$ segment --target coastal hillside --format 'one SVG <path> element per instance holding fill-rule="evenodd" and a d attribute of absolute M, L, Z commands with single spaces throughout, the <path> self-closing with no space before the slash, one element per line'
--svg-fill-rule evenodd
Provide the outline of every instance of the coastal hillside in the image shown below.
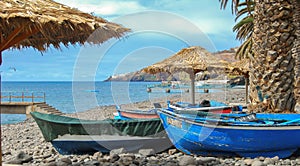
<path fill-rule="evenodd" d="M 171 75 L 167 73 L 151 74 L 146 73 L 141 71 L 138 71 L 134 72 L 122 74 L 111 76 L 104 81 L 125 81 L 142 82 L 142 81 L 147 82 L 151 82 L 170 81 L 177 81 L 175 80 L 187 81 L 189 80 L 189 76 L 188 75 L 183 73 Z M 224 61 L 232 62 L 236 61 L 235 58 L 236 48 L 230 48 L 232 49 L 220 51 L 213 53 L 213 55 Z M 203 78 L 198 76 L 197 78 L 196 76 L 196 80 L 202 80 Z"/>
<path fill-rule="evenodd" d="M 132 72 L 118 75 L 112 76 L 111 76 L 104 81 L 127 81 L 140 82 L 144 81 L 145 82 L 156 82 L 164 80 L 168 80 L 172 81 L 177 80 L 169 74 L 167 73 L 151 74 L 145 73 L 141 71 L 135 71 L 137 72 Z"/>

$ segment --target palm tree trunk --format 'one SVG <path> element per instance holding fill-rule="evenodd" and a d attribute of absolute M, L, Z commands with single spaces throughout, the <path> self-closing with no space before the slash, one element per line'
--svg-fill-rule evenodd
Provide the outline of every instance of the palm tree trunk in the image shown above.
<path fill-rule="evenodd" d="M 295 61 L 295 86 L 294 93 L 296 101 L 296 105 L 295 110 L 296 112 L 300 112 L 300 1 L 298 0 L 293 0 L 293 1 L 295 8 L 295 13 L 293 19 L 294 19 L 294 23 L 296 27 L 296 39 L 294 43 L 294 46 L 292 50 L 293 57 Z"/>
<path fill-rule="evenodd" d="M 272 0 L 255 0 L 254 24 L 253 43 L 253 51 L 254 57 L 251 61 L 250 84 L 250 97 L 251 103 L 248 109 L 254 112 L 271 112 L 276 113 L 293 112 L 296 103 L 294 95 L 295 73 L 294 69 L 295 65 L 295 61 L 292 57 L 292 48 L 296 37 L 295 32 L 295 26 L 293 23 L 294 7 L 292 1 Z"/>

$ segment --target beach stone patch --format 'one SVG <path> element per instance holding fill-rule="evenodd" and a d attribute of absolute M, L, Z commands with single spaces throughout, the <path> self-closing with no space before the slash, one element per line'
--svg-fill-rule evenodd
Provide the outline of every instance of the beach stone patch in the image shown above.
<path fill-rule="evenodd" d="M 72 165 L 72 161 L 68 158 L 63 158 L 59 159 L 56 163 L 57 166 L 67 166 Z"/>
<path fill-rule="evenodd" d="M 54 161 L 48 163 L 46 163 L 45 166 L 57 166 L 56 162 Z"/>
<path fill-rule="evenodd" d="M 262 161 L 258 160 L 254 160 L 251 165 L 252 166 L 265 166 L 265 165 Z"/>
<path fill-rule="evenodd" d="M 118 155 L 120 156 L 120 160 L 119 158 L 118 163 L 120 163 L 122 165 L 129 165 L 133 163 L 133 161 L 135 161 L 135 157 L 136 158 L 135 154 L 129 153 L 125 153 L 127 154 L 122 154 Z M 136 163 L 138 163 L 138 162 L 134 162 Z"/>
<path fill-rule="evenodd" d="M 170 160 L 166 161 L 165 165 L 168 166 L 177 166 L 178 164 L 178 162 L 174 160 Z"/>
<path fill-rule="evenodd" d="M 97 152 L 93 154 L 92 159 L 98 160 L 99 159 L 104 155 L 100 152 Z"/>
<path fill-rule="evenodd" d="M 168 152 L 169 155 L 172 155 L 178 152 L 178 150 L 176 149 L 169 149 Z"/>
<path fill-rule="evenodd" d="M 144 156 L 150 156 L 155 154 L 155 151 L 152 149 L 141 149 L 137 152 L 140 154 Z"/>
<path fill-rule="evenodd" d="M 196 159 L 192 156 L 186 155 L 184 155 L 178 158 L 179 164 L 179 166 L 195 165 L 196 165 Z"/>
<path fill-rule="evenodd" d="M 111 155 L 110 156 L 110 162 L 114 163 L 115 162 L 119 160 L 120 158 L 121 157 L 117 154 L 115 153 Z"/>
<path fill-rule="evenodd" d="M 91 160 L 87 162 L 84 162 L 84 166 L 100 166 L 100 162 L 96 160 Z M 74 166 L 74 164 L 72 165 Z"/>
<path fill-rule="evenodd" d="M 214 157 L 199 157 L 196 159 L 198 164 L 202 164 L 209 163 L 213 161 L 216 161 L 216 158 Z"/>
<path fill-rule="evenodd" d="M 127 152 L 125 148 L 120 148 L 118 149 L 113 149 L 110 151 L 110 155 L 116 154 L 120 154 L 125 153 Z"/>
<path fill-rule="evenodd" d="M 244 158 L 244 163 L 247 165 L 251 165 L 253 163 L 253 159 L 247 158 L 245 160 Z"/>
<path fill-rule="evenodd" d="M 234 166 L 246 166 L 246 165 L 243 160 L 237 160 L 234 164 Z"/>
<path fill-rule="evenodd" d="M 264 159 L 263 163 L 266 165 L 274 165 L 275 163 L 276 162 L 272 159 L 268 157 Z"/>
<path fill-rule="evenodd" d="M 120 158 L 118 162 L 123 164 L 124 165 L 128 165 L 132 164 L 133 159 L 129 157 L 123 157 L 121 158 Z"/>
<path fill-rule="evenodd" d="M 280 158 L 278 156 L 274 156 L 276 157 L 271 158 L 274 162 L 278 162 Z"/>
<path fill-rule="evenodd" d="M 282 161 L 281 164 L 284 165 L 291 165 L 291 160 L 290 159 L 286 159 Z"/>
<path fill-rule="evenodd" d="M 15 157 L 14 159 L 7 162 L 5 163 L 8 164 L 21 164 L 29 162 L 34 159 L 33 158 L 33 157 L 25 153 L 24 151 L 20 151 Z"/>

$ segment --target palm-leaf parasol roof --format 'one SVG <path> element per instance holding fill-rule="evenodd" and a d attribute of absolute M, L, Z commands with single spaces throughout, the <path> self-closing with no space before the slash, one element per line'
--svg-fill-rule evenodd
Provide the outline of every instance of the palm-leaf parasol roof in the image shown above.
<path fill-rule="evenodd" d="M 19 49 L 25 47 L 33 47 L 40 51 L 44 51 L 51 45 L 58 49 L 62 43 L 65 47 L 70 44 L 77 44 L 75 43 L 83 44 L 86 42 L 96 44 L 101 43 L 113 37 L 117 38 L 121 37 L 124 33 L 130 30 L 117 24 L 109 22 L 104 19 L 82 12 L 78 10 L 50 0 L 1 0 L 0 3 L 1 8 L 0 11 L 0 29 L 1 33 L 0 40 L 0 53 L 9 48 L 15 48 Z M 88 38 L 94 31 L 93 38 Z"/>
<path fill-rule="evenodd" d="M 226 71 L 229 73 L 237 75 L 241 75 L 248 76 L 250 70 L 249 65 L 250 67 L 250 60 L 248 59 L 245 59 L 231 63 L 228 63 L 227 66 Z"/>
<path fill-rule="evenodd" d="M 180 51 L 174 55 L 160 62 L 154 64 L 143 69 L 143 71 L 149 73 L 153 74 L 161 72 L 165 72 L 172 73 L 183 71 L 193 75 L 199 72 L 204 71 L 220 68 L 224 69 L 225 67 L 224 63 L 219 59 L 215 57 L 209 52 L 203 48 L 198 46 L 192 46 L 194 47 L 185 48 Z"/>
<path fill-rule="evenodd" d="M 246 102 L 247 105 L 248 103 L 248 88 L 249 82 L 248 82 L 250 67 L 250 60 L 248 59 L 242 59 L 242 60 L 231 63 L 228 63 L 226 68 L 226 72 L 229 73 L 236 75 L 243 75 L 245 79 L 245 83 L 246 89 L 245 87 L 246 93 L 246 98 L 245 96 Z"/>
<path fill-rule="evenodd" d="M 224 62 L 217 58 L 213 56 L 213 55 L 203 48 L 198 46 L 192 46 L 194 47 L 185 48 L 180 51 L 174 55 L 160 62 L 154 64 L 143 69 L 141 70 L 143 71 L 152 74 L 163 72 L 174 73 L 184 71 L 182 72 L 186 72 L 190 74 L 191 82 L 191 92 L 192 104 L 195 104 L 195 90 L 194 88 L 195 74 L 202 71 L 213 71 L 217 69 L 225 69 L 226 66 Z"/>

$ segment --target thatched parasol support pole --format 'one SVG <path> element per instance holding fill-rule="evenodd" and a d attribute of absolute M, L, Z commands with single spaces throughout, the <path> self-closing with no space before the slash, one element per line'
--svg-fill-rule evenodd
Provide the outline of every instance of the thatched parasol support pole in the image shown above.
<path fill-rule="evenodd" d="M 193 73 L 190 74 L 191 84 L 191 93 L 192 105 L 195 105 L 195 74 Z"/>
<path fill-rule="evenodd" d="M 246 74 L 244 77 L 245 77 L 245 87 L 246 93 L 245 91 L 246 95 L 245 93 L 246 97 L 245 95 L 246 104 L 248 104 L 248 95 L 249 97 L 248 92 L 249 94 L 248 90 L 249 82 L 249 78 Z"/>
<path fill-rule="evenodd" d="M 2 99 L 2 78 L 1 77 L 2 73 L 0 70 L 0 105 L 1 105 Z M 0 165 L 2 165 L 2 141 L 0 141 Z M 2 126 L 1 117 L 0 119 L 0 128 L 1 126 L 0 131 L 0 136 L 2 139 L 2 129 L 1 131 Z M 0 117 L 2 113 L 1 109 L 1 106 L 0 107 Z M 2 53 L 2 52 L 1 50 L 0 53 L 0 57 Z"/>

